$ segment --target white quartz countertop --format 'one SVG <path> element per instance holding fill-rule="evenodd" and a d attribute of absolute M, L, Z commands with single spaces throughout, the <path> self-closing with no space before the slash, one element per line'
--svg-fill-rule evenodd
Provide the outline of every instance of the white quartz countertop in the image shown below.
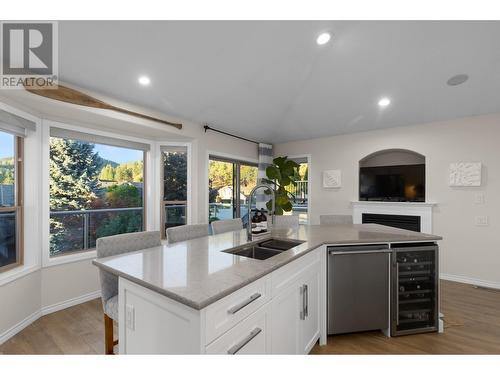
<path fill-rule="evenodd" d="M 434 241 L 443 239 L 438 236 L 403 230 L 375 224 L 352 224 L 348 225 L 314 226 L 302 226 L 297 230 L 281 230 L 272 232 L 273 237 L 287 238 L 301 240 L 306 242 L 265 260 L 258 260 L 234 255 L 223 251 L 250 243 L 247 239 L 245 230 L 214 235 L 169 245 L 165 245 L 119 255 L 94 260 L 93 264 L 104 270 L 127 279 L 197 310 L 201 309 L 322 245 L 339 245 L 344 244 Z M 262 238 L 252 242 L 262 242 Z"/>

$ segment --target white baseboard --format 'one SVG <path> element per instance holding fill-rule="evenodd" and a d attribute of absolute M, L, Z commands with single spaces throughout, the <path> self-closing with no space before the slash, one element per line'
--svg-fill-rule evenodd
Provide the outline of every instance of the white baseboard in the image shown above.
<path fill-rule="evenodd" d="M 12 327 L 0 334 L 0 345 L 17 334 L 18 333 L 31 324 L 41 317 L 42 315 L 40 310 L 38 310 L 24 319 L 20 322 L 16 324 Z"/>
<path fill-rule="evenodd" d="M 500 289 L 500 282 L 495 282 L 486 280 L 478 279 L 462 276 L 460 276 L 440 273 L 440 279 L 457 282 L 468 284 L 475 285 L 483 287 L 496 289 Z"/>
<path fill-rule="evenodd" d="M 50 314 L 88 301 L 97 298 L 101 296 L 101 291 L 99 290 L 77 297 L 58 303 L 44 307 L 38 310 L 2 333 L 0 333 L 0 345 L 24 329 L 31 324 L 44 315 Z"/>
<path fill-rule="evenodd" d="M 101 296 L 101 291 L 99 290 L 93 292 L 76 297 L 68 300 L 47 306 L 41 308 L 41 316 L 46 315 L 77 305 L 99 297 Z"/>

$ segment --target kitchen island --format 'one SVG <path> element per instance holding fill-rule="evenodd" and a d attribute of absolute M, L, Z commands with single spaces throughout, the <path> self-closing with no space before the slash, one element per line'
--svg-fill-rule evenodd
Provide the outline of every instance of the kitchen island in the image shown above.
<path fill-rule="evenodd" d="M 272 237 L 300 242 L 290 249 L 264 260 L 254 259 L 233 254 L 235 250 L 264 240 L 248 241 L 245 231 L 230 232 L 95 260 L 95 265 L 119 277 L 119 353 L 307 353 L 317 341 L 326 343 L 326 268 L 327 246 L 358 244 L 381 244 L 435 242 L 442 237 L 371 224 L 356 225 L 302 226 L 297 230 L 278 230 L 271 233 Z"/>

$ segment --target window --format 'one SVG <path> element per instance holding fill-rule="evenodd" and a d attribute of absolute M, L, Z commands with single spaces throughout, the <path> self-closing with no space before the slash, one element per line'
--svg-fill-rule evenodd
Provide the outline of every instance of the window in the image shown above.
<path fill-rule="evenodd" d="M 162 195 L 161 210 L 162 214 L 161 218 L 163 230 L 162 235 L 164 238 L 166 229 L 172 227 L 187 224 L 187 147 L 183 146 L 161 146 L 161 152 L 162 164 L 161 168 L 162 182 Z"/>
<path fill-rule="evenodd" d="M 289 158 L 299 164 L 299 167 L 296 171 L 294 178 L 296 185 L 289 185 L 286 189 L 293 195 L 292 204 L 293 208 L 291 212 L 285 214 L 298 215 L 300 224 L 307 224 L 308 220 L 308 189 L 309 185 L 308 178 L 308 161 L 307 156 L 303 158 Z"/>
<path fill-rule="evenodd" d="M 220 158 L 211 156 L 209 162 L 209 222 L 220 220 L 236 218 L 241 217 L 245 226 L 248 220 L 247 197 L 252 189 L 257 185 L 258 165 L 240 161 Z"/>
<path fill-rule="evenodd" d="M 23 259 L 22 234 L 22 176 L 23 138 L 0 130 L 0 271 L 5 271 L 21 264 Z"/>
<path fill-rule="evenodd" d="M 96 238 L 144 230 L 145 225 L 144 192 L 144 170 L 145 153 L 148 149 L 148 145 L 97 136 L 51 127 L 49 168 L 50 214 L 50 256 L 56 256 L 95 248 Z"/>

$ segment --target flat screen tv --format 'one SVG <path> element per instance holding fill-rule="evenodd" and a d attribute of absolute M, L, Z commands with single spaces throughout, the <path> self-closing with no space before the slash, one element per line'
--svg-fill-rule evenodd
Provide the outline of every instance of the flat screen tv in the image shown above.
<path fill-rule="evenodd" d="M 425 164 L 416 164 L 414 165 L 380 166 L 372 167 L 360 167 L 359 186 L 359 200 L 372 201 L 425 202 Z"/>

